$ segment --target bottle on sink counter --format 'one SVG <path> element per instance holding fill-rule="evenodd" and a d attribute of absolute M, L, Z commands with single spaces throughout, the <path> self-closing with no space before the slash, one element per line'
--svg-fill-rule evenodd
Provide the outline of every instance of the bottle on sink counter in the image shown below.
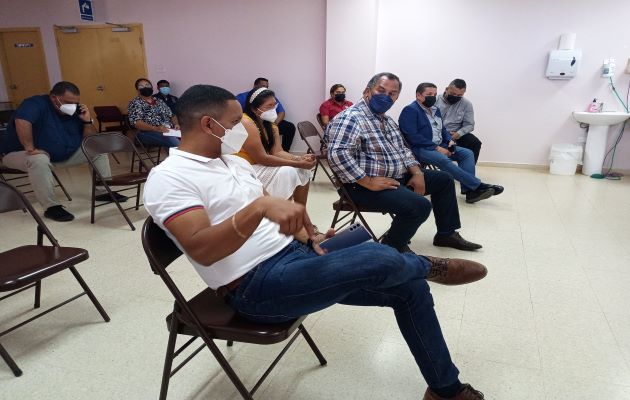
<path fill-rule="evenodd" d="M 599 110 L 599 106 L 595 97 L 592 102 L 589 105 L 587 111 L 593 113 L 597 113 Z"/>

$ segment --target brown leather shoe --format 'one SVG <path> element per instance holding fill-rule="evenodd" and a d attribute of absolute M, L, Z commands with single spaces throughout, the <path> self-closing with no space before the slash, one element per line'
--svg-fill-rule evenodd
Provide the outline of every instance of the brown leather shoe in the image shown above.
<path fill-rule="evenodd" d="M 481 400 L 485 399 L 483 393 L 474 389 L 470 384 L 462 384 L 460 391 L 455 397 L 449 398 L 444 398 L 439 396 L 433 393 L 428 387 L 424 395 L 423 400 Z"/>
<path fill-rule="evenodd" d="M 487 268 L 483 265 L 477 262 L 461 259 L 457 259 L 441 258 L 429 256 L 425 256 L 431 264 L 431 268 L 426 279 L 429 281 L 445 285 L 459 285 L 474 282 L 483 279 L 487 274 Z"/>
<path fill-rule="evenodd" d="M 482 248 L 482 246 L 478 244 L 466 240 L 457 232 L 455 232 L 449 236 L 445 236 L 436 234 L 434 237 L 433 244 L 434 246 L 443 247 L 449 247 L 454 248 L 460 250 L 469 251 L 473 251 Z"/>

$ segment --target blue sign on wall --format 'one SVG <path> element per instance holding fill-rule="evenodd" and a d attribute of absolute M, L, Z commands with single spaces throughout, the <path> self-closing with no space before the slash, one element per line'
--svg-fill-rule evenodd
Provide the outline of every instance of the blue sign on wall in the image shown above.
<path fill-rule="evenodd" d="M 80 13 L 82 21 L 83 20 L 94 21 L 94 16 L 93 9 L 92 0 L 78 0 Z"/>

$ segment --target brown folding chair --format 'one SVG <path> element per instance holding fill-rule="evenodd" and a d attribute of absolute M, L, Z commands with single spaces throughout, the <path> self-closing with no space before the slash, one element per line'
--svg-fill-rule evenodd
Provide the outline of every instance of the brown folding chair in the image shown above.
<path fill-rule="evenodd" d="M 31 185 L 28 179 L 28 175 L 26 172 L 6 167 L 0 164 L 0 180 L 11 184 L 15 187 L 20 189 Z M 53 187 L 58 187 L 62 190 L 69 202 L 73 200 L 54 171 L 51 169 L 52 176 L 56 183 Z M 31 189 L 22 192 L 25 194 L 31 193 L 34 191 Z M 4 175 L 15 175 L 9 178 Z"/>
<path fill-rule="evenodd" d="M 127 116 L 125 116 L 126 123 L 130 128 L 131 136 L 134 144 L 138 150 L 141 157 L 138 157 L 138 171 L 142 171 L 143 166 L 143 162 L 140 160 L 149 160 L 154 165 L 158 165 L 161 161 L 161 157 L 162 147 L 153 145 L 145 145 L 137 136 L 138 130 L 134 128 L 131 128 L 131 124 Z M 134 172 L 136 161 L 136 155 L 132 153 L 131 167 L 130 172 Z M 167 155 L 169 150 L 166 150 Z"/>
<path fill-rule="evenodd" d="M 128 129 L 128 126 L 124 115 L 117 106 L 95 106 L 94 109 L 98 123 L 98 132 L 121 132 L 125 135 Z M 104 124 L 114 124 L 105 126 Z"/>
<path fill-rule="evenodd" d="M 0 292 L 11 292 L 0 298 L 2 300 L 34 287 L 35 293 L 34 308 L 40 308 L 41 286 L 41 280 L 56 273 L 69 269 L 84 291 L 0 333 L 1 337 L 86 294 L 106 322 L 111 320 L 75 267 L 75 265 L 90 258 L 86 249 L 71 247 L 61 247 L 48 228 L 29 202 L 19 190 L 4 182 L 0 182 L 0 213 L 18 210 L 28 211 L 37 223 L 37 245 L 27 245 L 0 252 Z M 0 344 L 0 355 L 12 370 L 15 376 L 21 376 L 22 372 L 6 350 Z M 44 235 L 53 246 L 44 246 L 43 241 Z"/>
<path fill-rule="evenodd" d="M 205 347 L 208 348 L 243 398 L 247 400 L 252 400 L 254 394 L 300 334 L 303 336 L 322 366 L 328 363 L 303 325 L 304 316 L 289 322 L 278 324 L 261 324 L 248 321 L 242 318 L 218 296 L 209 287 L 187 301 L 166 270 L 171 263 L 183 254 L 160 227 L 149 216 L 142 227 L 142 243 L 150 265 L 154 273 L 160 276 L 175 299 L 173 312 L 166 319 L 169 335 L 159 400 L 166 400 L 170 377 L 174 375 L 190 360 Z M 239 342 L 264 345 L 279 343 L 288 339 L 288 343 L 274 360 L 250 391 L 246 388 L 218 347 L 214 340 L 226 340 L 229 347 L 234 342 Z M 204 343 L 172 370 L 172 365 L 175 358 L 199 337 Z M 193 336 L 177 350 L 175 348 L 177 335 Z"/>
<path fill-rule="evenodd" d="M 319 167 L 324 160 L 327 161 L 327 156 L 325 143 L 322 136 L 313 124 L 309 121 L 303 121 L 298 123 L 297 128 L 300 135 L 303 141 L 306 142 L 308 148 L 307 153 L 316 155 L 317 163 L 315 166 L 312 179 L 314 181 Z M 319 149 L 315 150 L 314 143 L 319 141 Z"/>
<path fill-rule="evenodd" d="M 125 211 L 132 209 L 138 210 L 140 205 L 140 195 L 141 185 L 146 181 L 149 171 L 153 165 L 145 164 L 146 160 L 142 159 L 140 161 L 144 166 L 147 171 L 141 172 L 131 172 L 112 176 L 108 178 L 103 177 L 95 167 L 94 162 L 95 158 L 103 154 L 110 154 L 116 152 L 131 152 L 141 159 L 138 151 L 129 138 L 119 133 L 101 133 L 85 137 L 82 143 L 82 150 L 87 159 L 92 171 L 91 219 L 91 223 L 94 223 L 95 212 L 95 208 L 101 206 L 114 203 L 133 231 L 135 228 Z M 124 209 L 122 207 L 114 195 L 114 192 L 110 187 L 121 186 L 125 188 L 114 191 L 117 193 L 126 191 L 136 189 L 136 195 L 129 198 L 136 198 L 135 206 Z M 103 186 L 112 200 L 96 205 L 96 186 Z"/>

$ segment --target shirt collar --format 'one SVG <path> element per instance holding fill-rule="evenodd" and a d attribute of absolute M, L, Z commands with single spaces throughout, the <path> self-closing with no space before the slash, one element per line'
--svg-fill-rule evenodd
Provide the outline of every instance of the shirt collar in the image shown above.
<path fill-rule="evenodd" d="M 174 147 L 169 149 L 169 155 L 174 156 L 178 156 L 205 163 L 207 163 L 213 159 L 199 155 L 184 151 L 180 150 Z"/>

